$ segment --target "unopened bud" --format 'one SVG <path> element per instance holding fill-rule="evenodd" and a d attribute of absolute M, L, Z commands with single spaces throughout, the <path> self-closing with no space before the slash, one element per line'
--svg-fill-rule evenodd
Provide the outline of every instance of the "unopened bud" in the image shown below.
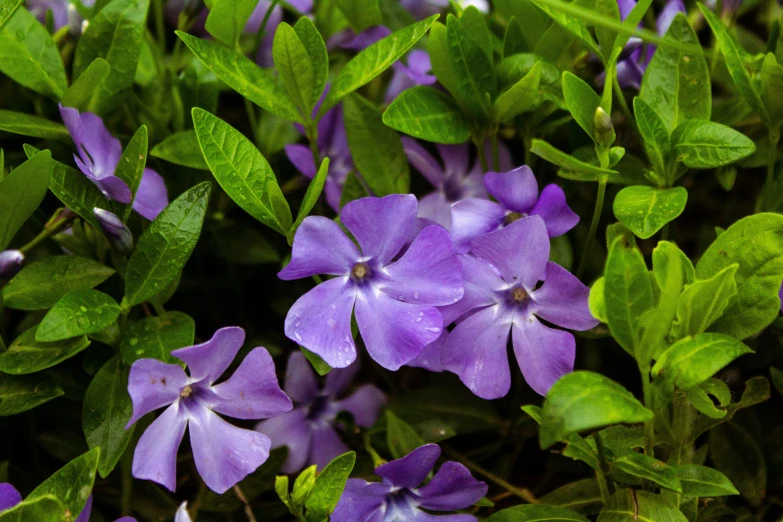
<path fill-rule="evenodd" d="M 98 208 L 94 208 L 94 214 L 104 234 L 115 249 L 123 255 L 127 255 L 133 250 L 133 237 L 131 232 L 118 216 L 108 211 Z"/>
<path fill-rule="evenodd" d="M 610 116 L 599 106 L 594 113 L 593 124 L 593 131 L 595 140 L 598 144 L 607 149 L 614 143 L 616 136 L 613 124 Z"/>
<path fill-rule="evenodd" d="M 7 250 L 0 252 L 0 279 L 11 279 L 20 270 L 25 258 L 24 254 L 18 250 Z"/>

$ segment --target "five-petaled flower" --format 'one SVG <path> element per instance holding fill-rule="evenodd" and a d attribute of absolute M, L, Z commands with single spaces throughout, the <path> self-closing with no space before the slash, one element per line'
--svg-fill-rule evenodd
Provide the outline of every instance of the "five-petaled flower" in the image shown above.
<path fill-rule="evenodd" d="M 318 355 L 333 368 L 345 368 L 357 358 L 351 331 L 351 318 L 354 307 L 359 330 L 371 357 L 386 369 L 395 370 L 420 354 L 424 347 L 440 335 L 443 325 L 441 313 L 436 307 L 458 302 L 463 294 L 461 265 L 452 248 L 448 232 L 438 225 L 427 226 L 418 234 L 404 254 L 396 260 L 416 222 L 417 204 L 415 196 L 395 194 L 381 198 L 362 198 L 345 205 L 340 216 L 341 222 L 358 242 L 359 249 L 333 220 L 317 216 L 305 218 L 294 239 L 291 262 L 277 275 L 282 279 L 289 280 L 324 274 L 338 276 L 319 285 L 301 297 L 288 312 L 285 322 L 285 332 L 288 337 Z"/>
<path fill-rule="evenodd" d="M 371 427 L 377 419 L 380 408 L 386 401 L 385 395 L 376 387 L 370 384 L 361 386 L 353 393 L 342 399 L 338 399 L 351 383 L 359 369 L 358 361 L 346 368 L 331 370 L 325 380 L 325 385 L 320 389 L 310 364 L 301 352 L 295 351 L 289 357 L 284 386 L 285 393 L 295 402 L 295 409 L 279 416 L 262 421 L 257 425 L 257 430 L 269 436 L 273 443 L 272 447 L 288 446 L 288 457 L 282 468 L 283 473 L 290 474 L 300 470 L 308 465 L 317 464 L 319 469 L 323 469 L 332 459 L 350 450 L 340 438 L 335 428 L 338 413 L 345 411 L 351 413 L 356 425 L 367 428 Z"/>
<path fill-rule="evenodd" d="M 264 419 L 290 411 L 292 402 L 279 387 L 273 361 L 266 349 L 259 347 L 252 350 L 229 379 L 215 385 L 215 381 L 226 371 L 244 342 L 245 332 L 239 327 L 228 327 L 218 330 L 210 340 L 202 344 L 175 350 L 171 354 L 186 363 L 190 373 L 189 377 L 181 366 L 152 359 L 140 359 L 133 364 L 130 371 L 128 390 L 133 403 L 133 414 L 128 427 L 145 415 L 164 406 L 169 406 L 149 427 L 139 439 L 134 455 L 132 469 L 134 477 L 154 481 L 174 492 L 176 485 L 176 456 L 186 428 L 190 428 L 190 441 L 197 470 L 208 487 L 217 493 L 223 493 L 256 469 L 268 459 L 271 442 L 267 436 L 257 432 L 236 427 L 223 420 L 218 414 L 241 419 Z"/>
<path fill-rule="evenodd" d="M 419 487 L 434 467 L 442 450 L 435 444 L 427 444 L 416 449 L 403 458 L 386 463 L 376 468 L 375 473 L 382 478 L 382 482 L 369 482 L 359 479 L 349 479 L 331 518 L 331 522 L 427 522 L 437 520 L 445 522 L 476 522 L 476 517 L 467 514 L 433 515 L 421 510 L 436 511 L 453 511 L 470 507 L 483 497 L 488 489 L 487 484 L 473 478 L 467 468 L 460 463 L 451 461 L 444 463 L 427 484 Z"/>

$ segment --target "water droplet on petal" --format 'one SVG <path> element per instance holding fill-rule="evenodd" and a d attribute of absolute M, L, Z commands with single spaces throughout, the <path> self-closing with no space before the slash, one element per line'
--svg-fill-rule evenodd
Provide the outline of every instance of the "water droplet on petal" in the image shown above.
<path fill-rule="evenodd" d="M 419 298 L 419 292 L 414 292 L 413 297 L 414 295 L 414 299 L 418 300 Z"/>

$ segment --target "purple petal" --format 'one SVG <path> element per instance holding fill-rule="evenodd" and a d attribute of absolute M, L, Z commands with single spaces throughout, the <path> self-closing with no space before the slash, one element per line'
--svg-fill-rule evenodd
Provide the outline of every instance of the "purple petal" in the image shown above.
<path fill-rule="evenodd" d="M 80 167 L 85 174 L 94 179 L 99 180 L 114 175 L 122 153 L 122 146 L 119 140 L 112 136 L 104 124 L 101 118 L 90 112 L 79 113 L 77 109 L 60 106 L 60 114 L 75 144 L 80 157 L 83 163 Z M 131 202 L 129 200 L 122 203 Z"/>
<path fill-rule="evenodd" d="M 311 179 L 316 175 L 316 170 L 312 154 L 312 152 L 308 146 L 297 144 L 285 145 L 285 152 L 289 160 L 300 173 Z"/>
<path fill-rule="evenodd" d="M 132 467 L 132 473 L 135 478 L 150 480 L 162 485 L 174 493 L 176 486 L 176 469 L 177 451 L 184 435 L 187 424 L 187 417 L 181 409 L 179 403 L 174 403 L 165 410 L 147 429 L 140 438 L 135 449 Z"/>
<path fill-rule="evenodd" d="M 172 403 L 179 399 L 181 391 L 188 383 L 188 377 L 180 366 L 173 364 L 168 364 L 152 359 L 141 359 L 134 362 L 130 370 L 128 382 L 128 392 L 133 404 L 133 414 L 126 427 L 128 428 L 148 413 Z"/>
<path fill-rule="evenodd" d="M 451 230 L 451 211 L 452 203 L 447 200 L 443 192 L 435 191 L 423 197 L 419 202 L 418 209 L 418 217 L 422 219 L 427 219 L 441 226 L 447 230 Z"/>
<path fill-rule="evenodd" d="M 535 205 L 530 212 L 531 215 L 538 215 L 543 219 L 550 237 L 557 237 L 571 230 L 579 221 L 579 216 L 573 212 L 567 204 L 564 192 L 558 185 L 550 184 L 545 187 Z"/>
<path fill-rule="evenodd" d="M 446 343 L 446 339 L 449 333 L 445 330 L 440 337 L 433 342 L 425 346 L 424 350 L 415 358 L 405 366 L 423 368 L 432 372 L 441 372 L 446 369 L 442 361 L 443 353 Z"/>
<path fill-rule="evenodd" d="M 79 516 L 77 518 L 75 522 L 89 522 L 90 517 L 92 508 L 93 500 L 92 494 L 90 495 L 87 500 L 83 509 Z"/>
<path fill-rule="evenodd" d="M 340 500 L 330 518 L 330 522 L 383 522 L 383 508 L 386 497 L 391 491 L 391 486 L 375 482 L 369 482 L 359 479 L 348 479 Z"/>
<path fill-rule="evenodd" d="M 212 389 L 219 401 L 211 407 L 216 412 L 231 417 L 242 419 L 260 419 L 272 417 L 290 411 L 293 406 L 288 396 L 280 389 L 275 371 L 275 365 L 267 350 L 261 347 L 257 347 L 248 354 L 231 377 Z"/>
<path fill-rule="evenodd" d="M 298 408 L 290 412 L 259 422 L 255 429 L 271 439 L 271 448 L 288 446 L 288 456 L 280 471 L 285 474 L 292 474 L 304 468 L 309 458 L 313 432 L 307 418 L 308 408 Z"/>
<path fill-rule="evenodd" d="M 271 0 L 258 0 L 257 4 L 247 22 L 243 31 L 245 33 L 257 33 L 271 5 Z M 282 20 L 282 11 L 279 5 L 276 5 L 274 10 L 270 14 L 265 31 L 269 33 L 274 33 L 276 28 Z"/>
<path fill-rule="evenodd" d="M 337 433 L 332 427 L 328 426 L 321 426 L 313 432 L 309 465 L 316 464 L 319 471 L 323 470 L 333 459 L 349 451 L 348 447 L 339 437 Z"/>
<path fill-rule="evenodd" d="M 668 0 L 664 8 L 659 15 L 656 22 L 656 28 L 657 32 L 660 36 L 664 36 L 668 30 L 675 17 L 678 13 L 686 13 L 686 9 L 682 0 Z"/>
<path fill-rule="evenodd" d="M 356 319 L 364 342 L 371 357 L 384 368 L 394 371 L 418 356 L 426 345 L 434 341 L 440 334 L 443 327 L 441 314 L 436 308 L 397 301 L 382 292 L 376 292 L 372 295 L 364 294 L 357 296 L 355 308 Z"/>
<path fill-rule="evenodd" d="M 476 395 L 485 399 L 496 399 L 506 395 L 510 387 L 510 370 L 507 352 L 507 344 L 511 326 L 508 314 L 501 313 L 501 306 L 493 306 L 479 311 L 460 322 L 448 336 L 443 358 L 445 367 L 458 375 L 464 384 Z"/>
<path fill-rule="evenodd" d="M 172 351 L 171 355 L 178 358 L 186 363 L 192 381 L 196 382 L 205 380 L 211 385 L 225 372 L 233 361 L 245 340 L 245 331 L 239 327 L 226 327 L 217 330 L 210 340 L 201 344 Z"/>
<path fill-rule="evenodd" d="M 65 1 L 49 0 L 26 0 L 25 6 L 43 25 L 46 21 L 46 15 L 47 11 L 51 10 L 53 23 L 53 28 L 55 32 L 61 28 L 68 25 L 68 9 L 69 3 Z"/>
<path fill-rule="evenodd" d="M 146 167 L 143 172 L 142 178 L 134 199 L 132 208 L 143 217 L 151 221 L 155 219 L 169 204 L 168 195 L 165 183 L 162 177 L 155 171 Z"/>
<path fill-rule="evenodd" d="M 349 286 L 347 277 L 330 279 L 317 286 L 298 299 L 288 312 L 285 321 L 285 333 L 288 338 L 318 355 L 333 368 L 343 368 L 351 364 L 356 359 L 356 352 L 351 330 L 351 317 L 355 299 L 354 289 Z"/>
<path fill-rule="evenodd" d="M 402 92 L 419 84 L 412 79 L 407 70 L 400 62 L 397 62 L 392 65 L 393 73 L 392 77 L 389 82 L 384 99 L 386 104 L 389 104 Z"/>
<path fill-rule="evenodd" d="M 286 393 L 291 399 L 297 403 L 308 403 L 314 399 L 319 393 L 318 383 L 314 372 L 310 363 L 301 351 L 298 350 L 291 353 L 288 359 L 284 384 L 284 389 Z M 330 372 L 330 375 L 335 372 Z"/>
<path fill-rule="evenodd" d="M 414 49 L 409 53 L 407 60 L 407 68 L 413 79 L 420 84 L 430 84 L 435 83 L 436 79 L 433 75 L 429 74 L 432 68 L 429 54 L 425 51 L 418 49 Z"/>
<path fill-rule="evenodd" d="M 644 72 L 633 55 L 632 57 L 617 63 L 617 70 L 618 82 L 622 88 L 634 88 L 638 90 L 640 87 Z"/>
<path fill-rule="evenodd" d="M 386 265 L 393 257 L 397 255 L 405 243 L 409 232 L 415 221 L 417 212 L 417 198 L 411 194 L 393 194 L 382 198 L 367 197 L 350 202 L 343 208 L 340 218 L 343 225 L 351 232 L 358 242 L 361 248 L 363 256 L 375 258 L 381 265 Z"/>
<path fill-rule="evenodd" d="M 187 502 L 183 502 L 176 511 L 175 516 L 174 522 L 193 522 L 187 511 Z M 118 520 L 117 522 L 122 522 Z"/>
<path fill-rule="evenodd" d="M 132 199 L 132 194 L 127 184 L 119 178 L 112 175 L 93 181 L 105 195 L 112 200 L 125 204 L 131 203 Z"/>
<path fill-rule="evenodd" d="M 304 14 L 310 13 L 313 8 L 313 0 L 288 0 L 287 4 L 289 4 L 299 11 Z"/>
<path fill-rule="evenodd" d="M 588 299 L 590 289 L 577 278 L 565 269 L 555 263 L 547 263 L 545 282 L 542 287 L 529 294 L 535 304 L 533 313 L 549 322 L 561 327 L 581 331 L 588 330 L 598 325 L 600 321 L 594 318 L 589 310 Z"/>
<path fill-rule="evenodd" d="M 114 522 L 137 522 L 136 518 L 130 517 L 122 517 L 118 519 Z M 193 522 L 188 518 L 177 518 L 177 516 L 175 516 L 175 518 L 174 522 Z"/>
<path fill-rule="evenodd" d="M 473 505 L 487 493 L 488 487 L 486 483 L 478 481 L 473 478 L 469 470 L 463 465 L 457 462 L 450 461 L 443 464 L 430 482 L 416 491 L 421 498 L 420 507 L 435 511 L 453 511 L 467 508 Z"/>
<path fill-rule="evenodd" d="M 360 368 L 360 364 L 358 360 L 345 368 L 340 368 L 329 372 L 326 377 L 323 389 L 324 394 L 330 397 L 336 397 L 346 390 L 356 376 Z"/>
<path fill-rule="evenodd" d="M 414 488 L 423 482 L 434 466 L 441 453 L 439 446 L 435 444 L 426 444 L 412 451 L 407 455 L 397 460 L 391 461 L 376 468 L 375 473 L 386 480 L 390 484 L 399 488 Z"/>
<path fill-rule="evenodd" d="M 372 427 L 377 420 L 381 408 L 387 401 L 384 393 L 373 385 L 369 384 L 360 387 L 352 394 L 347 398 L 335 403 L 335 407 L 337 411 L 346 411 L 352 414 L 356 425 L 366 428 Z"/>
<path fill-rule="evenodd" d="M 414 168 L 418 170 L 433 187 L 438 188 L 442 188 L 445 177 L 444 170 L 435 158 L 420 144 L 415 140 L 409 137 L 403 136 L 402 140 L 404 151 L 408 160 Z"/>
<path fill-rule="evenodd" d="M 458 202 L 452 205 L 452 239 L 456 252 L 460 254 L 467 253 L 470 249 L 470 244 L 473 239 L 493 231 L 502 226 L 505 215 L 505 211 L 500 204 L 490 201 L 473 198 L 469 198 Z"/>
<path fill-rule="evenodd" d="M 484 176 L 484 182 L 488 192 L 509 210 L 525 214 L 529 213 L 538 198 L 538 186 L 535 176 L 528 166 L 523 166 L 505 173 L 489 172 Z"/>
<path fill-rule="evenodd" d="M 444 167 L 444 171 L 447 177 L 455 175 L 461 178 L 465 176 L 469 171 L 469 148 L 467 144 L 451 145 L 435 144 L 443 161 Z"/>
<path fill-rule="evenodd" d="M 379 287 L 390 297 L 412 303 L 428 305 L 446 305 L 456 303 L 463 295 L 462 269 L 461 264 L 452 247 L 449 233 L 437 224 L 423 229 L 402 257 L 384 269 L 388 276 Z"/>
<path fill-rule="evenodd" d="M 305 218 L 296 232 L 293 244 L 291 260 L 285 268 L 277 274 L 279 278 L 285 280 L 297 279 L 319 274 L 342 275 L 349 273 L 352 265 L 360 259 L 361 255 L 356 247 L 335 222 L 327 218 L 319 216 L 310 216 Z"/>
<path fill-rule="evenodd" d="M 9 483 L 0 483 L 0 512 L 10 509 L 22 502 L 22 498 L 19 492 Z"/>
<path fill-rule="evenodd" d="M 373 26 L 366 29 L 341 46 L 346 49 L 350 49 L 356 51 L 360 51 L 366 48 L 391 34 L 391 30 L 384 26 Z"/>
<path fill-rule="evenodd" d="M 621 18 L 624 21 L 636 5 L 636 0 L 617 0 Z"/>
<path fill-rule="evenodd" d="M 543 396 L 547 393 L 550 387 L 562 376 L 573 371 L 575 356 L 575 340 L 571 333 L 550 328 L 542 324 L 534 317 L 529 317 L 514 321 L 512 339 L 515 356 L 525 379 L 534 391 Z"/>
<path fill-rule="evenodd" d="M 496 269 L 485 261 L 469 255 L 461 255 L 460 260 L 463 268 L 463 272 L 465 292 L 463 298 L 458 302 L 452 305 L 440 308 L 445 324 L 447 325 L 474 309 L 492 305 L 498 303 L 498 293 L 504 290 L 508 285 L 503 280 Z"/>

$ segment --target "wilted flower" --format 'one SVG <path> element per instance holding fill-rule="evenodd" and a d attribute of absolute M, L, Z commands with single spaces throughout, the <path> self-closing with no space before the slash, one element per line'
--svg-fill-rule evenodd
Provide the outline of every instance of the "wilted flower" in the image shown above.
<path fill-rule="evenodd" d="M 463 293 L 460 263 L 452 248 L 448 232 L 439 226 L 428 226 L 423 229 L 402 256 L 395 261 L 416 222 L 417 200 L 411 194 L 359 199 L 346 205 L 340 216 L 341 222 L 359 243 L 359 249 L 333 220 L 317 216 L 307 217 L 297 231 L 294 241 L 291 261 L 278 275 L 281 279 L 290 280 L 325 274 L 338 276 L 319 285 L 301 297 L 288 312 L 285 322 L 285 332 L 288 337 L 323 358 L 330 366 L 344 368 L 356 359 L 355 345 L 351 333 L 351 316 L 355 304 L 358 327 L 370 356 L 384 368 L 395 370 L 419 355 L 423 348 L 439 336 L 443 327 L 441 313 L 434 307 L 458 302 Z"/>
<path fill-rule="evenodd" d="M 331 522 L 399 522 L 403 521 L 420 522 L 439 520 L 445 522 L 476 522 L 476 517 L 465 514 L 435 516 L 421 510 L 441 512 L 464 509 L 474 504 L 486 494 L 488 487 L 486 483 L 474 479 L 467 468 L 459 462 L 445 462 L 426 485 L 420 486 L 433 469 L 441 452 L 437 444 L 427 444 L 416 449 L 403 458 L 386 463 L 376 468 L 375 473 L 382 478 L 382 482 L 369 482 L 359 479 L 349 479 L 331 518 Z"/>
<path fill-rule="evenodd" d="M 282 468 L 283 473 L 290 474 L 315 463 L 321 470 L 334 458 L 348 451 L 348 447 L 342 442 L 335 428 L 337 415 L 344 411 L 351 413 L 357 426 L 370 428 L 377 419 L 380 407 L 387 401 L 384 395 L 377 387 L 369 384 L 361 386 L 353 393 L 342 399 L 337 399 L 346 391 L 359 369 L 359 363 L 355 362 L 347 368 L 331 370 L 326 377 L 324 387 L 320 389 L 310 364 L 301 352 L 295 351 L 289 357 L 284 387 L 284 391 L 294 402 L 295 407 L 292 411 L 258 423 L 257 430 L 267 435 L 273 441 L 272 448 L 287 446 L 289 450 L 288 457 Z"/>
<path fill-rule="evenodd" d="M 0 253 L 0 279 L 9 279 L 18 273 L 21 268 L 25 258 L 24 254 L 18 250 L 6 250 L 1 252 Z"/>
<path fill-rule="evenodd" d="M 94 208 L 94 215 L 102 230 L 112 246 L 121 254 L 126 255 L 132 251 L 133 247 L 133 236 L 131 232 L 118 216 L 108 211 L 98 208 Z"/>
<path fill-rule="evenodd" d="M 267 460 L 271 443 L 268 437 L 255 431 L 238 428 L 223 420 L 218 414 L 241 419 L 263 419 L 291 411 L 292 403 L 279 387 L 272 359 L 265 348 L 256 348 L 249 353 L 231 377 L 215 386 L 215 381 L 226 371 L 244 342 L 245 332 L 237 326 L 219 329 L 210 340 L 202 344 L 175 350 L 171 354 L 188 364 L 189 377 L 179 364 L 167 364 L 155 359 L 140 359 L 131 366 L 128 389 L 133 405 L 133 414 L 128 427 L 145 415 L 164 406 L 169 406 L 147 429 L 138 441 L 134 455 L 132 470 L 134 477 L 154 481 L 174 492 L 176 485 L 176 455 L 186 428 L 190 427 L 190 441 L 197 470 L 208 487 L 217 493 L 224 493 Z"/>

